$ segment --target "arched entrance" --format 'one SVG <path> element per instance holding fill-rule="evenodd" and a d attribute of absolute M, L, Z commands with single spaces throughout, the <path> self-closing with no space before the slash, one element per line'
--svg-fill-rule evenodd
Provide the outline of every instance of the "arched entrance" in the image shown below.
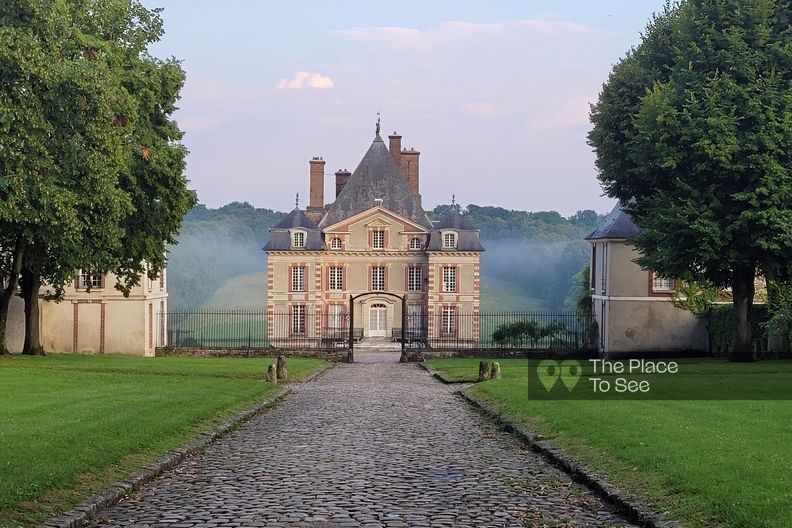
<path fill-rule="evenodd" d="M 355 300 L 367 296 L 373 295 L 391 297 L 401 300 L 401 357 L 400 361 L 406 361 L 405 333 L 407 313 L 406 295 L 402 296 L 392 293 L 380 291 L 372 291 L 359 294 L 354 296 L 350 295 L 349 302 L 349 314 L 350 318 L 349 331 L 349 344 L 347 362 L 354 362 L 354 333 L 355 309 Z M 369 306 L 368 321 L 368 326 L 369 335 L 373 335 L 385 337 L 387 334 L 387 307 L 384 303 L 376 302 Z M 376 333 L 372 334 L 372 329 Z"/>

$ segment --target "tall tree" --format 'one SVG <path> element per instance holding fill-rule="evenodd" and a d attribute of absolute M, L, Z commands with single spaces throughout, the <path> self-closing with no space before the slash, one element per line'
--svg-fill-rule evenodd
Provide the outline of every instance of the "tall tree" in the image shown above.
<path fill-rule="evenodd" d="M 742 361 L 753 359 L 751 325 L 755 275 L 760 272 L 785 270 L 792 256 L 792 32 L 790 28 L 792 4 L 789 0 L 686 0 L 676 5 L 670 5 L 650 22 L 641 44 L 616 65 L 591 112 L 594 128 L 588 138 L 595 151 L 599 177 L 607 194 L 620 200 L 643 232 L 632 242 L 643 255 L 637 262 L 665 276 L 676 276 L 732 288 L 735 319 L 732 359 Z"/>
<path fill-rule="evenodd" d="M 164 264 L 166 243 L 171 242 L 184 214 L 194 204 L 194 194 L 187 189 L 183 174 L 185 151 L 179 142 L 181 135 L 171 117 L 184 77 L 177 61 L 158 61 L 147 54 L 146 47 L 162 35 L 162 23 L 157 11 L 146 10 L 137 0 L 73 1 L 60 0 L 10 0 L 0 5 L 0 115 L 9 116 L 9 133 L 0 140 L 0 153 L 8 154 L 0 162 L 0 171 L 5 184 L 0 203 L 0 228 L 22 243 L 21 290 L 25 301 L 26 331 L 24 353 L 42 353 L 37 325 L 40 284 L 46 283 L 57 298 L 77 268 L 116 273 L 121 279 L 117 287 L 127 293 L 144 269 L 154 276 Z"/>

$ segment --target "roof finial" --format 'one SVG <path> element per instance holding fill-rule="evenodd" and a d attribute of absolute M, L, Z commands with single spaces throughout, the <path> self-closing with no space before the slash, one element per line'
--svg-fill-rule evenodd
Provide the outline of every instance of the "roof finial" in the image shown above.
<path fill-rule="evenodd" d="M 380 112 L 378 109 L 377 116 L 376 131 L 376 135 L 379 135 L 380 133 Z"/>
<path fill-rule="evenodd" d="M 451 201 L 452 208 L 454 208 L 456 204 L 455 198 L 455 194 L 452 194 L 452 203 Z"/>
<path fill-rule="evenodd" d="M 296 209 L 299 209 L 299 193 L 296 193 L 295 206 Z"/>

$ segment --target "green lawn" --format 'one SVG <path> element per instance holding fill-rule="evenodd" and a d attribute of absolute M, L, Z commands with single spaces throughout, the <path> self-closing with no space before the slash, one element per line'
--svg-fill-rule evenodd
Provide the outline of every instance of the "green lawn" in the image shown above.
<path fill-rule="evenodd" d="M 245 309 L 266 310 L 267 302 L 267 275 L 266 271 L 235 276 L 229 279 L 220 287 L 214 293 L 202 306 L 201 310 L 215 310 L 219 309 L 228 310 Z"/>
<path fill-rule="evenodd" d="M 487 275 L 482 275 L 480 279 L 481 283 L 480 289 L 481 291 L 480 308 L 482 312 L 529 311 L 540 311 L 544 309 L 544 301 L 530 297 L 529 293 L 518 284 Z"/>
<path fill-rule="evenodd" d="M 52 354 L 42 358 L 11 356 L 0 357 L 0 392 L 4 399 L 0 414 L 0 526 L 30 525 L 73 506 L 83 498 L 150 462 L 159 455 L 182 445 L 202 431 L 273 393 L 278 387 L 261 379 L 271 359 L 205 358 L 151 358 Z M 320 360 L 292 358 L 288 361 L 290 379 L 299 379 L 318 369 L 324 362 Z"/>
<path fill-rule="evenodd" d="M 603 473 L 611 483 L 646 501 L 689 527 L 718 526 L 733 528 L 774 528 L 792 525 L 792 400 L 641 400 L 637 401 L 577 400 L 529 400 L 527 390 L 528 361 L 524 360 L 499 360 L 504 376 L 502 380 L 484 382 L 469 388 L 472 394 L 489 402 L 506 414 L 570 453 L 587 466 Z M 792 362 L 764 362 L 753 364 L 735 364 L 713 361 L 695 363 L 688 361 L 679 365 L 705 383 L 738 387 L 742 384 L 764 387 L 761 393 L 787 394 L 792 386 Z M 466 378 L 477 374 L 479 360 L 430 360 L 429 365 L 453 378 Z M 680 386 L 685 389 L 693 385 L 692 379 L 683 379 Z"/>

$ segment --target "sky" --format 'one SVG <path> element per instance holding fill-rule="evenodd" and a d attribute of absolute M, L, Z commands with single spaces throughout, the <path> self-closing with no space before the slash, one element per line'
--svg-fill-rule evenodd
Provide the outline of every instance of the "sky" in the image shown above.
<path fill-rule="evenodd" d="M 164 7 L 165 36 L 150 49 L 155 56 L 180 58 L 187 75 L 176 119 L 185 133 L 184 141 L 189 151 L 187 175 L 201 202 L 212 208 L 234 201 L 246 201 L 256 206 L 286 211 L 294 207 L 296 193 L 301 194 L 300 207 L 306 206 L 309 184 L 309 161 L 314 155 L 325 158 L 325 203 L 334 200 L 334 172 L 339 169 L 354 170 L 373 140 L 377 113 L 381 112 L 382 138 L 395 131 L 403 136 L 402 146 L 420 151 L 420 178 L 424 209 L 450 202 L 453 194 L 460 204 L 494 205 L 516 210 L 556 210 L 566 216 L 585 208 L 607 213 L 615 200 L 602 196 L 590 147 L 587 143 L 589 104 L 595 101 L 614 64 L 637 42 L 652 13 L 661 10 L 664 0 L 610 0 L 418 1 L 384 2 L 378 1 L 142 0 L 147 7 Z"/>

